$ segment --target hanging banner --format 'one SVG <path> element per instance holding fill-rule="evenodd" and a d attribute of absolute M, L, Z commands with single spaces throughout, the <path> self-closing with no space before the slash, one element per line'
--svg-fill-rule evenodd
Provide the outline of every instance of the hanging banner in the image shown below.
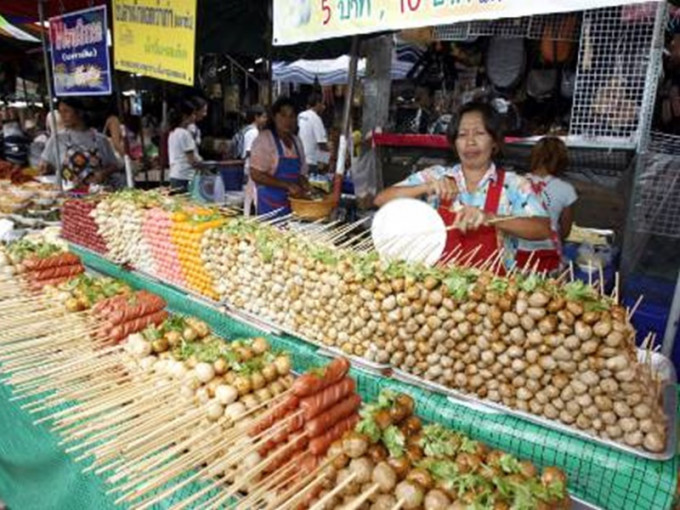
<path fill-rule="evenodd" d="M 49 29 L 54 86 L 56 96 L 105 95 L 111 94 L 111 73 L 107 42 L 107 26 L 106 5 L 49 18 Z"/>
<path fill-rule="evenodd" d="M 594 9 L 619 5 L 640 4 L 648 0 L 496 0 L 275 0 L 273 14 L 274 19 L 273 40 L 274 45 L 285 45 L 351 35 L 442 25 L 475 20 L 488 20 Z"/>
<path fill-rule="evenodd" d="M 193 86 L 194 80 L 196 12 L 196 0 L 113 0 L 114 58 L 114 65 L 116 69 L 185 85 Z"/>

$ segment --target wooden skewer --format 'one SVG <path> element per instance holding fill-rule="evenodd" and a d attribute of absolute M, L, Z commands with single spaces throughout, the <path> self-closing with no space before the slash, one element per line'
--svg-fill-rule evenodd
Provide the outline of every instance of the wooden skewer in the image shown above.
<path fill-rule="evenodd" d="M 246 483 L 261 473 L 262 471 L 282 454 L 290 450 L 304 434 L 300 434 L 289 438 L 290 442 L 278 448 L 270 455 L 242 475 L 239 482 L 235 482 L 227 492 L 230 497 L 235 495 L 243 486 Z M 171 508 L 174 510 L 182 510 L 192 503 L 200 498 L 218 485 L 222 483 L 220 479 L 199 491 L 187 499 Z"/>
<path fill-rule="evenodd" d="M 127 460 L 123 465 L 116 469 L 116 473 L 108 481 L 110 483 L 117 483 L 124 478 L 135 472 L 144 472 L 149 473 L 162 464 L 176 455 L 178 455 L 195 443 L 202 440 L 211 434 L 221 429 L 221 424 L 218 422 L 195 434 L 190 436 L 164 452 L 155 456 L 139 462 L 135 459 Z"/>
<path fill-rule="evenodd" d="M 356 473 L 352 473 L 346 478 L 332 490 L 328 493 L 322 498 L 313 505 L 311 506 L 309 510 L 323 510 L 325 504 L 338 494 L 356 478 Z"/>
<path fill-rule="evenodd" d="M 139 488 L 133 491 L 129 495 L 125 495 L 116 500 L 116 504 L 133 501 L 142 497 L 150 491 L 167 483 L 171 480 L 183 474 L 184 470 L 174 469 L 163 473 L 161 477 L 157 480 L 152 482 L 146 482 Z M 156 504 L 192 482 L 210 472 L 215 466 L 206 466 L 178 484 L 175 485 L 157 495 L 153 498 L 139 505 L 134 506 L 138 510 L 143 510 Z M 215 486 L 223 483 L 221 479 L 216 481 Z M 217 445 L 216 451 L 224 447 L 221 445 Z M 204 491 L 201 496 L 206 493 Z"/>
<path fill-rule="evenodd" d="M 345 510 L 356 510 L 370 497 L 380 488 L 380 484 L 375 484 L 369 488 L 351 502 L 349 506 L 345 507 Z"/>
<path fill-rule="evenodd" d="M 311 474 L 301 480 L 298 484 L 293 486 L 286 494 L 288 500 L 279 507 L 279 510 L 287 510 L 296 507 L 304 497 L 305 497 L 319 485 L 326 481 L 326 475 L 322 473 L 314 478 L 315 474 Z"/>
<path fill-rule="evenodd" d="M 274 490 L 278 487 L 284 486 L 298 476 L 298 472 L 295 468 L 295 463 L 299 461 L 299 455 L 293 457 L 285 464 L 275 471 L 273 475 L 264 478 L 248 490 L 248 496 L 239 502 L 239 506 L 243 508 L 255 507 L 255 505 L 267 491 Z"/>
<path fill-rule="evenodd" d="M 604 297 L 605 293 L 604 282 L 604 275 L 603 266 L 600 262 L 598 269 L 599 273 L 599 278 L 600 282 L 599 288 L 600 296 Z"/>
<path fill-rule="evenodd" d="M 620 273 L 617 271 L 615 274 L 615 283 L 613 292 L 612 296 L 615 304 L 619 304 L 620 300 Z"/>
<path fill-rule="evenodd" d="M 403 499 L 398 500 L 396 504 L 390 509 L 392 510 L 400 510 L 404 504 L 405 503 L 405 499 L 401 498 Z"/>
<path fill-rule="evenodd" d="M 628 320 L 630 321 L 636 312 L 640 305 L 644 297 L 642 293 L 638 298 L 634 304 L 634 305 L 628 314 Z"/>

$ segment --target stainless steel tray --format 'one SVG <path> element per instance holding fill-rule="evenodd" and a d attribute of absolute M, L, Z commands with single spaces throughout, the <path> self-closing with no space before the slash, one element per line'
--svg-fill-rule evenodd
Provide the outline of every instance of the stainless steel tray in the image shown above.
<path fill-rule="evenodd" d="M 649 452 L 640 448 L 631 447 L 618 442 L 598 437 L 576 428 L 564 424 L 560 422 L 515 409 L 449 388 L 397 369 L 393 370 L 393 377 L 403 382 L 445 395 L 451 402 L 465 406 L 475 410 L 491 414 L 508 414 L 545 427 L 582 438 L 591 442 L 604 445 L 636 456 L 652 460 L 663 461 L 673 458 L 676 452 L 678 419 L 677 406 L 677 381 L 672 363 L 660 353 L 652 353 L 652 364 L 665 382 L 662 392 L 663 408 L 668 420 L 668 428 L 666 448 L 662 453 Z M 644 356 L 644 352 L 638 354 Z"/>
<path fill-rule="evenodd" d="M 350 360 L 351 365 L 357 368 L 370 373 L 383 376 L 388 372 L 394 371 L 390 365 L 377 363 L 370 361 L 360 356 L 346 354 L 340 349 L 334 347 L 322 346 L 316 353 L 328 357 L 344 357 Z"/>

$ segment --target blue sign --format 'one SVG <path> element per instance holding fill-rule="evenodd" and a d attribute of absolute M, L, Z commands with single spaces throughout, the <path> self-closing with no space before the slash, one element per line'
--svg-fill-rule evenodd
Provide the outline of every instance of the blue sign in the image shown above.
<path fill-rule="evenodd" d="M 107 24 L 106 5 L 54 17 L 49 19 L 49 26 L 54 86 L 56 96 L 107 95 L 111 94 L 112 88 L 111 68 L 107 43 Z"/>

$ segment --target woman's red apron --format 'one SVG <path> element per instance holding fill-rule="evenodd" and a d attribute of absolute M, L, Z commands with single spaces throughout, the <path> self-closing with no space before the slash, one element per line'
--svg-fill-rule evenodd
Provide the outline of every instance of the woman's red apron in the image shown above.
<path fill-rule="evenodd" d="M 497 230 L 492 226 L 482 225 L 476 230 L 465 232 L 452 228 L 447 229 L 447 238 L 445 248 L 441 260 L 447 260 L 455 253 L 460 253 L 471 264 L 482 263 L 497 253 L 499 248 Z M 495 181 L 490 182 L 483 211 L 488 214 L 496 215 L 498 211 L 505 178 L 505 172 L 499 168 Z M 450 227 L 454 224 L 457 215 L 452 209 L 452 201 L 449 199 L 441 202 L 438 211 L 446 226 Z M 474 256 L 470 255 L 474 252 Z"/>
<path fill-rule="evenodd" d="M 533 269 L 536 265 L 536 271 L 550 273 L 559 269 L 561 265 L 561 244 L 559 234 L 552 229 L 550 238 L 555 248 L 529 251 L 519 249 L 516 254 L 516 265 L 520 270 L 528 267 Z M 530 179 L 529 181 L 535 194 L 542 199 L 547 182 L 543 181 L 536 182 Z M 547 211 L 547 204 L 543 201 Z"/>
<path fill-rule="evenodd" d="M 258 215 L 266 214 L 278 210 L 277 216 L 283 216 L 291 212 L 290 203 L 287 190 L 279 188 L 257 185 L 257 211 Z M 272 131 L 278 154 L 278 164 L 274 176 L 277 179 L 290 183 L 298 183 L 302 167 L 302 162 L 298 148 L 295 140 L 292 141 L 297 157 L 286 157 L 284 151 L 283 146 L 280 139 L 276 133 Z"/>

